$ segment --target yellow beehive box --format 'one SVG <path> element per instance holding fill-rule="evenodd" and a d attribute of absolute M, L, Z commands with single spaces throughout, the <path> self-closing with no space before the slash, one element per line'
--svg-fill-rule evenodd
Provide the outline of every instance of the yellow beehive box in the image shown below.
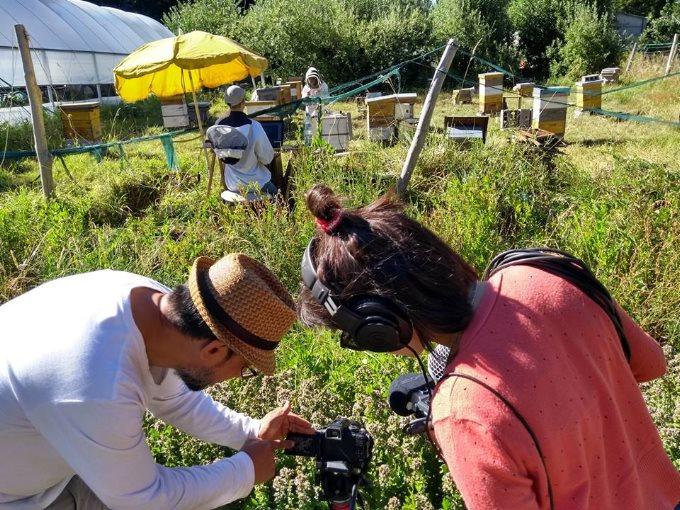
<path fill-rule="evenodd" d="M 292 88 L 290 84 L 284 84 L 277 87 L 281 89 L 281 104 L 287 104 L 292 102 Z"/>
<path fill-rule="evenodd" d="M 532 97 L 533 92 L 534 88 L 534 83 L 528 82 L 524 82 L 518 84 L 513 87 L 513 91 L 516 91 L 520 97 Z"/>
<path fill-rule="evenodd" d="M 383 96 L 371 97 L 367 97 L 365 101 L 368 113 L 368 128 L 386 127 L 394 124 L 397 118 L 405 118 L 412 117 L 414 109 L 413 106 L 417 99 L 417 93 L 402 93 Z"/>
<path fill-rule="evenodd" d="M 601 97 L 603 80 L 599 79 L 588 79 L 588 76 L 584 76 L 581 81 L 576 83 L 576 105 L 579 110 L 586 111 L 601 108 Z"/>
<path fill-rule="evenodd" d="M 534 104 L 533 102 L 532 127 L 553 133 L 560 137 L 565 136 L 567 109 L 569 102 L 570 87 L 547 87 L 545 88 L 535 88 L 533 92 Z"/>
<path fill-rule="evenodd" d="M 64 134 L 67 139 L 77 140 L 94 141 L 99 140 L 101 136 L 100 105 L 99 101 L 89 101 L 91 102 L 67 103 L 61 103 L 60 106 L 62 126 Z"/>
<path fill-rule="evenodd" d="M 497 113 L 502 109 L 503 103 L 503 73 L 497 72 L 483 73 L 478 75 L 479 81 L 479 111 L 484 114 Z"/>

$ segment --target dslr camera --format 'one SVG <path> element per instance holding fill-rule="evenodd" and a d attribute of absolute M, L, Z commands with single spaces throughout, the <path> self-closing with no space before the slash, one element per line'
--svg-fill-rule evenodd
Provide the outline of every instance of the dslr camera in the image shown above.
<path fill-rule="evenodd" d="M 331 510 L 353 510 L 356 506 L 359 487 L 366 482 L 365 474 L 368 469 L 373 449 L 373 438 L 360 423 L 351 421 L 346 418 L 338 418 L 324 428 L 317 430 L 315 435 L 288 434 L 287 439 L 295 442 L 294 446 L 283 451 L 289 455 L 310 457 L 316 459 L 316 479 L 329 503 Z"/>

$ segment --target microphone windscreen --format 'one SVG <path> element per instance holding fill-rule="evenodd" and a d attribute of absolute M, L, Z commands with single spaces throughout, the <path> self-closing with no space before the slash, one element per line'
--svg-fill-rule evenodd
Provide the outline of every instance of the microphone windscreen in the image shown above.
<path fill-rule="evenodd" d="M 425 387 L 426 382 L 423 374 L 417 373 L 408 373 L 400 376 L 391 383 L 389 394 L 389 404 L 391 409 L 396 413 L 402 416 L 407 416 L 413 414 L 415 410 L 408 409 L 407 405 L 414 390 Z"/>
<path fill-rule="evenodd" d="M 428 358 L 428 371 L 431 378 L 436 382 L 437 382 L 443 377 L 450 354 L 450 348 L 441 344 L 437 344 L 429 355 Z"/>

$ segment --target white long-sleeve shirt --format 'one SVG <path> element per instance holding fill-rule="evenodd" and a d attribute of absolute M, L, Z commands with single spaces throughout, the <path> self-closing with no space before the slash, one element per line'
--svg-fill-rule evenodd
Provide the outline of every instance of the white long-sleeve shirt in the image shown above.
<path fill-rule="evenodd" d="M 157 417 L 202 440 L 238 449 L 259 431 L 259 421 L 227 409 L 202 392 L 191 392 L 173 371 L 150 368 L 143 339 L 133 319 L 129 299 L 131 288 L 146 287 L 166 292 L 167 288 L 152 280 L 134 274 L 105 270 L 62 278 L 42 285 L 0 307 L 0 510 L 31 510 L 44 508 L 56 498 L 74 474 L 78 474 L 110 509 L 205 509 L 214 508 L 248 495 L 254 485 L 254 466 L 245 451 L 208 465 L 183 468 L 169 468 L 156 464 L 146 443 L 142 428 L 142 420 L 147 409 Z"/>

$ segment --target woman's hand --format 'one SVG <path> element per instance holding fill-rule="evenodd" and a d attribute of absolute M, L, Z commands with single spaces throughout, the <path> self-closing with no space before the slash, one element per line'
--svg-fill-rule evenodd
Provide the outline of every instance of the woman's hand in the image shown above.
<path fill-rule="evenodd" d="M 289 432 L 313 435 L 315 431 L 309 422 L 303 418 L 295 414 L 290 412 L 290 402 L 286 401 L 284 405 L 269 412 L 261 420 L 261 424 L 258 438 L 266 440 L 279 440 L 285 438 Z"/>

